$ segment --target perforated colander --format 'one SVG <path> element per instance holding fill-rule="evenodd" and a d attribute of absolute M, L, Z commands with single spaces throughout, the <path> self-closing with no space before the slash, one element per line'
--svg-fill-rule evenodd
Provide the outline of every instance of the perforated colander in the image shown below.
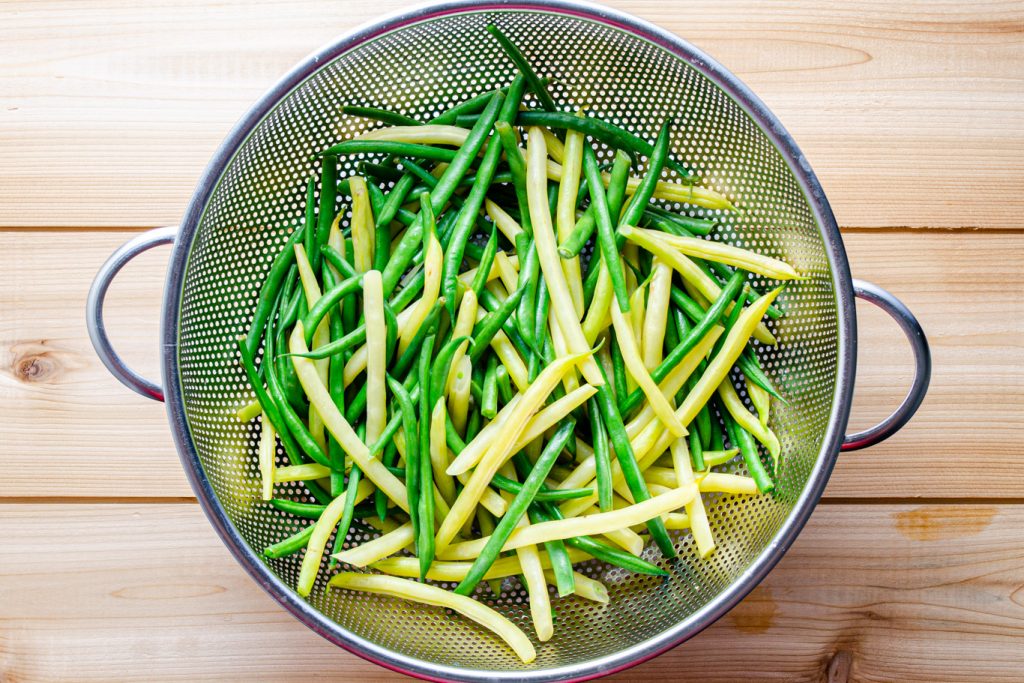
<path fill-rule="evenodd" d="M 899 429 L 913 413 L 927 388 L 930 367 L 926 341 L 912 315 L 894 297 L 866 283 L 856 283 L 856 292 L 892 313 L 914 345 L 917 369 L 913 390 L 898 410 L 875 429 L 844 439 L 856 365 L 855 290 L 835 220 L 814 174 L 783 127 L 735 77 L 694 47 L 647 23 L 609 9 L 574 2 L 528 0 L 511 3 L 450 2 L 417 9 L 362 28 L 308 58 L 272 89 L 235 128 L 208 167 L 179 229 L 157 229 L 124 245 L 100 271 L 89 298 L 89 329 L 101 358 L 117 377 L 144 395 L 164 399 L 182 461 L 206 514 L 245 569 L 286 608 L 325 638 L 384 666 L 431 679 L 561 680 L 594 677 L 643 661 L 689 638 L 726 612 L 759 582 L 787 549 L 812 512 L 840 449 L 871 445 Z M 671 572 L 667 579 L 636 575 L 593 561 L 580 569 L 608 585 L 611 602 L 601 606 L 572 597 L 558 600 L 555 638 L 539 647 L 536 661 L 526 666 L 500 641 L 468 620 L 391 598 L 326 589 L 326 568 L 307 602 L 293 592 L 302 555 L 267 561 L 258 552 L 307 524 L 260 501 L 257 459 L 258 426 L 239 423 L 234 411 L 253 397 L 237 361 L 233 339 L 247 331 L 262 280 L 290 231 L 301 223 L 310 155 L 376 124 L 341 114 L 342 104 L 377 104 L 421 119 L 511 81 L 515 70 L 484 26 L 495 22 L 552 81 L 552 95 L 563 109 L 581 106 L 650 140 L 668 116 L 676 120 L 673 151 L 711 187 L 728 195 L 741 210 L 727 213 L 674 207 L 721 223 L 712 237 L 780 258 L 810 278 L 790 284 L 777 303 L 787 314 L 771 325 L 780 343 L 760 350 L 763 366 L 789 402 L 775 405 L 771 425 L 782 441 L 784 456 L 773 495 L 746 497 L 720 495 L 704 499 L 718 547 L 709 559 L 698 561 L 688 531 L 677 536 L 678 559 L 663 561 L 652 547 L 646 557 Z M 162 333 L 163 389 L 131 372 L 112 350 L 102 325 L 102 301 L 111 278 L 134 254 L 167 241 L 175 244 L 167 279 Z M 526 592 L 515 584 L 499 599 L 482 589 L 482 599 L 532 635 Z M 301 501 L 310 499 L 299 483 L 281 493 Z M 346 543 L 365 541 L 368 530 L 355 526 Z M 359 157 L 345 157 L 345 171 L 352 172 Z"/>

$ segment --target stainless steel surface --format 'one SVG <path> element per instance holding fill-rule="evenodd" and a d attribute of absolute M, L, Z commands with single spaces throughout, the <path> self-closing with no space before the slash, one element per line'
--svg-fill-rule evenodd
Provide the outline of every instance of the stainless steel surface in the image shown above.
<path fill-rule="evenodd" d="M 185 216 L 169 269 L 163 324 L 163 378 L 169 419 L 185 469 L 207 516 L 245 569 L 276 599 L 312 629 L 341 646 L 388 667 L 427 678 L 470 680 L 567 680 L 599 676 L 645 660 L 691 637 L 727 611 L 763 578 L 795 539 L 821 494 L 838 453 L 847 422 L 856 354 L 855 308 L 847 260 L 831 210 L 809 165 L 779 122 L 746 87 L 706 55 L 671 34 L 625 14 L 582 2 L 451 3 L 419 8 L 358 29 L 303 62 L 268 93 L 236 127 L 210 163 Z M 790 401 L 776 405 L 772 421 L 785 453 L 776 494 L 756 497 L 710 496 L 706 502 L 719 547 L 709 560 L 697 561 L 688 532 L 677 536 L 680 559 L 660 562 L 672 573 L 667 580 L 636 576 L 592 562 L 581 570 L 606 582 L 612 602 L 602 607 L 574 598 L 558 600 L 556 634 L 531 665 L 523 666 L 502 643 L 470 622 L 428 608 L 365 594 L 325 590 L 324 571 L 307 603 L 293 593 L 301 556 L 265 562 L 258 551 L 305 524 L 260 502 L 256 452 L 258 427 L 237 422 L 234 409 L 253 398 L 236 360 L 233 338 L 246 332 L 263 277 L 290 230 L 299 225 L 311 154 L 375 125 L 340 113 L 343 103 L 382 105 L 412 116 L 427 117 L 463 99 L 508 83 L 514 69 L 483 27 L 495 22 L 519 45 L 540 73 L 553 77 L 554 99 L 565 109 L 581 106 L 651 139 L 666 116 L 677 120 L 673 150 L 713 187 L 728 194 L 742 210 L 725 214 L 693 209 L 692 215 L 712 215 L 723 224 L 714 237 L 785 259 L 810 278 L 790 285 L 779 302 L 787 316 L 772 325 L 779 346 L 759 349 L 766 370 Z M 497 599 L 483 588 L 480 597 L 532 634 L 524 591 L 517 587 Z M 280 487 L 281 495 L 308 500 L 300 485 Z M 346 542 L 359 543 L 368 532 L 358 527 Z M 102 337 L 105 361 L 115 357 Z"/>
<path fill-rule="evenodd" d="M 156 246 L 173 243 L 178 232 L 177 227 L 165 227 L 148 231 L 127 242 L 114 252 L 102 266 L 95 277 L 87 297 L 86 312 L 87 328 L 93 345 L 100 359 L 111 373 L 126 386 L 148 398 L 163 401 L 163 389 L 157 384 L 144 378 L 129 367 L 114 350 L 106 331 L 103 316 L 103 307 L 106 294 L 113 279 L 126 264 L 137 255 Z"/>
<path fill-rule="evenodd" d="M 875 284 L 855 279 L 853 283 L 855 296 L 870 302 L 888 313 L 899 325 L 904 332 L 913 350 L 915 363 L 915 372 L 911 387 L 907 395 L 894 412 L 878 424 L 868 429 L 845 437 L 841 449 L 843 451 L 859 450 L 881 442 L 896 433 L 915 413 L 927 392 L 931 374 L 931 360 L 930 349 L 922 328 L 915 316 L 898 298 Z"/>

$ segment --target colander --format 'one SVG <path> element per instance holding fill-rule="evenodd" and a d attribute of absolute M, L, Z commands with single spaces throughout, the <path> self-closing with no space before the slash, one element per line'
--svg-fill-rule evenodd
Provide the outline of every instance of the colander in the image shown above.
<path fill-rule="evenodd" d="M 416 8 L 359 28 L 307 58 L 271 89 L 234 128 L 205 171 L 179 227 L 150 231 L 123 245 L 100 270 L 89 296 L 87 313 L 92 339 L 103 362 L 127 387 L 165 403 L 181 460 L 203 510 L 244 569 L 283 606 L 317 633 L 350 651 L 392 669 L 435 680 L 581 680 L 617 671 L 659 654 L 693 636 L 728 611 L 762 579 L 787 550 L 811 514 L 840 452 L 875 444 L 898 430 L 914 414 L 929 384 L 930 359 L 926 338 L 914 317 L 892 294 L 852 278 L 836 221 L 814 172 L 784 127 L 738 79 L 700 50 L 651 24 L 609 8 L 565 0 L 507 2 L 448 2 Z M 592 561 L 580 570 L 607 583 L 611 601 L 601 606 L 572 597 L 558 600 L 555 638 L 539 647 L 536 662 L 524 666 L 504 644 L 468 620 L 390 598 L 325 589 L 326 568 L 307 601 L 294 592 L 301 556 L 266 561 L 259 550 L 297 531 L 302 522 L 260 501 L 257 462 L 258 426 L 239 423 L 233 411 L 253 398 L 236 358 L 233 339 L 247 331 L 261 282 L 289 232 L 300 223 L 310 155 L 376 124 L 340 114 L 344 103 L 384 106 L 417 117 L 430 117 L 462 100 L 511 82 L 515 70 L 484 27 L 495 22 L 552 81 L 552 95 L 563 109 L 581 106 L 650 140 L 667 116 L 676 119 L 673 149 L 711 187 L 727 194 L 741 210 L 727 213 L 695 211 L 721 222 L 713 237 L 783 259 L 809 278 L 789 285 L 778 302 L 787 315 L 771 324 L 779 345 L 759 349 L 763 365 L 789 402 L 775 404 L 772 424 L 785 453 L 773 495 L 707 497 L 706 504 L 718 547 L 708 560 L 697 560 L 689 533 L 677 537 L 678 558 L 670 561 L 646 554 L 670 572 L 666 579 L 635 575 Z M 102 303 L 110 281 L 127 261 L 144 250 L 163 243 L 174 243 L 165 289 L 161 336 L 162 386 L 136 375 L 113 351 L 103 327 Z M 871 430 L 844 437 L 853 391 L 857 343 L 855 297 L 865 298 L 890 313 L 906 333 L 915 353 L 916 371 L 910 394 L 891 416 Z M 513 584 L 499 599 L 482 589 L 481 598 L 532 635 L 525 590 Z M 297 483 L 282 494 L 307 501 L 306 491 Z M 367 528 L 353 527 L 348 543 L 368 539 Z M 357 157 L 342 158 L 353 172 Z"/>

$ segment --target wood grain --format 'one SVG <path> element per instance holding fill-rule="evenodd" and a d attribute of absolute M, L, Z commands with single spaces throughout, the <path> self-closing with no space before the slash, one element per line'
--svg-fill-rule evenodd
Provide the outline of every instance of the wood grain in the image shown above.
<path fill-rule="evenodd" d="M 1024 7 L 1020 3 L 913 0 L 902 4 L 877 0 L 760 3 L 753 0 L 701 0 L 679 7 L 649 0 L 616 0 L 613 5 L 663 26 L 703 48 L 752 86 L 793 134 L 821 178 L 842 225 L 861 227 L 1019 227 L 1024 201 L 1018 187 L 1024 166 Z M 197 178 L 230 126 L 263 92 L 304 55 L 344 31 L 403 5 L 399 0 L 372 3 L 235 1 L 215 4 L 187 1 L 82 3 L 50 0 L 6 3 L 0 33 L 0 224 L 8 226 L 154 226 L 178 221 Z"/>
<path fill-rule="evenodd" d="M 784 560 L 744 602 L 706 631 L 677 649 L 611 680 L 776 681 L 821 681 L 832 670 L 835 681 L 1016 681 L 1024 667 L 1024 535 L 1024 508 L 1018 505 L 964 506 L 951 515 L 944 506 L 871 505 L 822 505 Z M 5 541 L 0 547 L 0 670 L 5 680 L 267 680 L 352 679 L 402 680 L 329 644 L 298 623 L 258 588 L 228 554 L 195 505 L 2 505 L 0 515 Z"/>
<path fill-rule="evenodd" d="M 844 236 L 855 274 L 892 289 L 919 317 L 931 341 L 935 366 L 931 389 L 917 417 L 901 433 L 873 449 L 841 456 L 827 495 L 845 497 L 1024 497 L 1024 373 L 1019 362 L 1024 348 L 1024 301 L 1013 286 L 1024 266 L 1024 235 L 928 232 L 909 238 L 899 233 L 855 233 Z M 0 231 L 0 267 L 14 285 L 0 290 L 0 310 L 13 312 L 0 317 L 0 415 L 0 440 L 8 445 L 4 478 L 0 478 L 0 497 L 174 497 L 191 495 L 174 452 L 162 406 L 131 393 L 110 376 L 94 354 L 85 331 L 84 296 L 99 265 L 131 233 L 100 233 Z M 157 328 L 163 274 L 169 249 L 149 251 L 127 267 L 113 285 L 106 311 L 110 334 L 125 358 L 147 376 L 156 377 Z M 909 384 L 912 358 L 899 330 L 887 317 L 863 303 L 860 307 L 860 363 L 851 428 L 865 427 L 880 420 L 899 403 Z M 73 253 L 56 276 L 48 264 L 54 255 Z M 55 490 L 40 488 L 40 480 L 61 482 Z"/>

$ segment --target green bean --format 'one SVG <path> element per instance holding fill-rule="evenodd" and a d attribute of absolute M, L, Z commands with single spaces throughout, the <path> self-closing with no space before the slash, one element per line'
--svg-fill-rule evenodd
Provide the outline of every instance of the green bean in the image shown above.
<path fill-rule="evenodd" d="M 692 465 L 694 469 L 699 471 L 705 469 L 705 464 L 703 456 L 703 449 L 698 431 L 694 427 L 692 423 L 688 427 L 689 433 L 687 437 Z"/>
<path fill-rule="evenodd" d="M 612 223 L 617 221 L 624 198 L 630 167 L 630 157 L 620 150 L 616 154 L 612 169 L 610 182 L 606 195 L 606 202 L 610 219 Z M 577 222 L 570 237 L 559 249 L 560 255 L 564 258 L 571 258 L 577 256 L 590 240 L 597 226 L 596 207 L 592 201 L 591 205 Z M 588 178 L 584 178 L 584 182 L 588 182 Z"/>
<path fill-rule="evenodd" d="M 419 384 L 422 388 L 419 406 L 419 494 L 419 527 L 417 531 L 416 551 L 419 558 L 420 579 L 424 581 L 434 558 L 435 549 L 434 528 L 434 496 L 432 462 L 430 455 L 430 432 L 432 407 L 429 401 L 432 381 L 431 372 L 431 363 L 433 356 L 434 338 L 431 334 L 424 342 L 421 348 L 418 369 Z"/>
<path fill-rule="evenodd" d="M 525 291 L 525 281 L 499 306 L 485 316 L 474 328 L 473 345 L 469 353 L 471 360 L 475 363 L 487 349 L 491 341 L 497 333 L 504 325 L 516 308 Z M 513 330 L 505 329 L 506 334 L 511 331 L 516 338 L 519 334 Z"/>
<path fill-rule="evenodd" d="M 350 263 L 333 247 L 329 245 L 325 245 L 320 248 L 321 253 L 326 261 L 336 268 L 344 277 L 348 278 L 355 277 L 360 275 Z"/>
<path fill-rule="evenodd" d="M 458 433 L 451 419 L 450 415 L 446 415 L 445 429 L 446 431 L 446 444 L 457 456 L 466 446 L 466 442 Z"/>
<path fill-rule="evenodd" d="M 292 364 L 289 359 L 278 354 L 271 361 L 277 371 L 276 375 L 280 382 L 285 396 L 289 404 L 300 415 L 307 414 L 308 408 L 304 393 L 295 374 Z M 272 340 L 276 348 L 281 348 L 286 344 L 284 340 L 286 325 L 293 325 L 305 306 L 305 298 L 301 287 L 297 286 L 294 291 L 295 299 L 286 311 L 279 306 L 275 333 Z M 264 353 L 264 363 L 271 357 Z M 264 366 L 263 371 L 264 377 L 266 368 Z"/>
<path fill-rule="evenodd" d="M 428 170 L 419 164 L 411 160 L 405 159 L 401 159 L 400 164 L 401 168 L 408 174 L 412 175 L 430 189 L 436 187 L 438 179 L 431 174 Z"/>
<path fill-rule="evenodd" d="M 505 121 L 496 121 L 495 128 L 504 150 L 519 210 L 521 225 L 526 233 L 532 235 L 532 224 L 530 219 L 526 188 L 526 176 L 525 161 L 511 125 Z"/>
<path fill-rule="evenodd" d="M 525 284 L 525 291 L 516 309 L 516 326 L 521 336 L 531 349 L 535 349 L 537 344 L 534 314 L 537 303 L 537 296 L 539 276 L 539 262 L 534 241 L 523 233 L 523 241 L 527 242 L 523 250 L 526 254 L 520 256 L 520 278 Z"/>
<path fill-rule="evenodd" d="M 556 502 L 587 497 L 593 494 L 593 489 L 589 488 L 557 489 L 542 487 L 535 497 L 534 501 L 545 502 Z M 516 494 L 522 489 L 522 484 L 499 474 L 495 474 L 491 481 L 491 485 L 500 490 Z"/>
<path fill-rule="evenodd" d="M 628 388 L 624 360 L 621 353 L 621 349 L 613 332 L 611 338 L 610 349 L 609 347 L 612 369 L 612 380 L 614 393 L 617 399 L 617 404 L 621 410 L 625 403 L 628 393 Z"/>
<path fill-rule="evenodd" d="M 712 270 L 721 278 L 727 279 L 731 276 L 733 269 L 726 265 L 716 261 L 707 261 Z M 767 308 L 766 315 L 771 319 L 776 320 L 782 317 L 783 311 L 773 304 Z M 762 296 L 762 292 L 754 287 L 750 286 L 746 299 L 747 303 L 752 303 Z"/>
<path fill-rule="evenodd" d="M 288 556 L 297 552 L 306 546 L 316 525 L 315 523 L 309 525 L 300 531 L 264 549 L 263 556 L 269 559 L 276 559 Z"/>
<path fill-rule="evenodd" d="M 688 333 L 683 341 L 673 349 L 651 373 L 651 377 L 656 383 L 660 383 L 699 342 L 718 321 L 730 303 L 734 300 L 743 283 L 744 277 L 741 272 L 737 272 L 722 291 L 713 304 L 701 318 L 696 326 Z M 621 404 L 623 412 L 627 413 L 634 409 L 643 399 L 643 392 L 638 388 L 632 392 Z M 742 308 L 736 305 L 734 311 Z"/>
<path fill-rule="evenodd" d="M 700 442 L 703 450 L 710 450 L 710 441 L 712 430 L 711 413 L 706 403 L 698 413 L 695 419 L 696 429 L 700 437 Z M 694 386 L 697 380 L 696 376 L 692 378 Z M 691 390 L 692 386 L 688 384 L 687 391 Z"/>
<path fill-rule="evenodd" d="M 303 518 L 314 519 L 318 519 L 327 506 L 320 504 L 303 503 L 284 499 L 275 499 L 268 501 L 275 508 Z"/>
<path fill-rule="evenodd" d="M 437 301 L 427 315 L 406 349 L 396 362 L 393 372 L 398 376 L 403 376 L 417 356 L 426 337 L 436 333 L 443 305 Z"/>
<path fill-rule="evenodd" d="M 312 263 L 314 252 L 319 253 L 318 249 L 319 245 L 317 239 L 316 196 L 315 198 L 316 184 L 315 178 L 310 177 L 307 183 L 307 188 L 305 209 L 304 232 L 304 248 Z M 314 267 L 314 273 L 318 267 L 318 263 Z"/>
<path fill-rule="evenodd" d="M 526 343 L 519 334 L 516 323 L 512 318 L 513 311 L 506 316 L 503 315 L 501 329 L 508 337 L 511 342 L 518 348 L 527 348 Z M 481 308 L 487 311 L 493 312 L 503 308 L 505 303 L 487 289 L 485 289 L 480 292 L 478 303 Z M 517 304 L 512 308 L 517 309 L 522 300 L 517 297 Z M 487 321 L 485 317 L 480 324 Z M 516 292 L 511 293 L 515 296 Z"/>
<path fill-rule="evenodd" d="M 459 115 L 475 114 L 483 110 L 493 97 L 494 91 L 488 91 L 456 105 L 429 121 L 431 124 L 454 125 Z M 507 95 L 510 86 L 505 86 L 497 91 Z"/>
<path fill-rule="evenodd" d="M 466 245 L 471 235 L 475 222 L 491 184 L 501 157 L 502 149 L 496 136 L 490 136 L 491 141 L 478 168 L 477 177 L 461 209 L 445 254 L 442 272 L 441 290 L 446 300 L 450 317 L 454 320 L 456 316 L 458 277 L 466 249 Z M 498 120 L 509 121 L 515 116 L 525 88 L 525 80 L 518 75 L 514 80 L 499 113 Z"/>
<path fill-rule="evenodd" d="M 328 433 L 328 458 L 332 464 L 331 481 L 331 493 L 335 496 L 342 494 L 344 481 L 343 477 L 346 454 L 332 434 Z M 344 413 L 345 406 L 344 393 L 344 363 L 342 357 L 330 362 L 328 369 L 328 389 L 333 401 L 340 411 Z M 341 314 L 330 315 L 329 321 L 330 339 L 333 341 L 344 337 L 344 328 Z M 323 269 L 325 287 L 329 288 L 336 282 L 330 268 L 325 265 Z"/>
<path fill-rule="evenodd" d="M 497 413 L 497 357 L 493 354 L 489 356 L 484 377 L 480 410 L 483 416 L 489 419 L 494 419 Z"/>
<path fill-rule="evenodd" d="M 726 411 L 723 406 L 716 413 L 712 413 L 709 407 L 709 412 L 714 418 L 711 431 L 708 450 L 716 450 L 714 451 L 724 450 L 723 431 L 723 427 L 718 415 L 725 415 Z M 717 405 L 717 399 L 714 399 L 714 400 Z"/>
<path fill-rule="evenodd" d="M 650 159 L 655 153 L 657 143 L 653 145 L 621 128 L 602 119 L 578 116 L 565 112 L 548 111 L 544 112 L 534 110 L 518 112 L 516 124 L 523 127 L 536 126 L 543 126 L 556 129 L 573 129 L 586 134 L 614 148 L 646 156 Z M 668 157 L 665 164 L 679 173 L 684 181 L 695 182 L 692 171 L 684 165 Z"/>
<path fill-rule="evenodd" d="M 452 339 L 444 344 L 432 363 L 429 385 L 430 390 L 427 396 L 428 407 L 432 410 L 436 403 L 444 397 L 444 390 L 454 357 L 457 352 L 464 342 L 473 342 L 469 336 L 462 336 Z"/>
<path fill-rule="evenodd" d="M 500 365 L 496 372 L 496 383 L 499 396 L 504 405 L 512 400 L 514 393 L 512 389 L 510 380 L 507 369 L 504 365 Z"/>
<path fill-rule="evenodd" d="M 467 422 L 465 437 L 467 441 L 472 440 L 479 432 L 482 426 L 482 416 L 479 410 L 471 410 Z"/>
<path fill-rule="evenodd" d="M 343 114 L 376 120 L 392 126 L 409 126 L 424 125 L 420 121 L 389 110 L 366 106 L 346 105 L 342 107 Z"/>
<path fill-rule="evenodd" d="M 592 444 L 595 461 L 595 475 L 597 484 L 599 507 L 601 511 L 609 511 L 613 509 L 613 498 L 611 465 L 607 431 L 601 418 L 598 402 L 591 398 L 588 402 L 588 414 L 591 422 Z"/>
<path fill-rule="evenodd" d="M 286 397 L 274 367 L 275 357 L 274 326 L 272 317 L 268 322 L 268 330 L 265 342 L 265 373 L 269 395 L 275 402 L 281 419 L 300 447 L 313 461 L 330 468 L 331 462 L 320 446 L 313 438 L 304 422 L 296 413 Z"/>
<path fill-rule="evenodd" d="M 267 320 L 275 309 L 275 301 L 283 279 L 295 261 L 294 246 L 302 241 L 305 232 L 304 228 L 299 228 L 288 237 L 281 252 L 275 258 L 265 278 L 260 290 L 256 309 L 253 314 L 252 325 L 245 341 L 250 356 L 255 355 Z"/>
<path fill-rule="evenodd" d="M 366 187 L 373 216 L 376 215 L 382 211 L 387 199 L 380 187 L 372 183 L 367 183 Z M 353 254 L 353 249 L 348 249 L 346 253 Z M 400 219 L 401 213 L 400 210 L 396 217 Z M 340 189 L 342 184 L 338 184 Z"/>
<path fill-rule="evenodd" d="M 344 298 L 350 295 L 361 291 L 362 285 L 362 276 L 358 275 L 346 279 L 331 289 L 323 293 L 319 299 L 310 307 L 309 311 L 302 321 L 307 345 L 311 344 L 317 328 L 328 312 Z"/>
<path fill-rule="evenodd" d="M 283 307 L 278 310 L 279 318 L 279 325 L 286 328 L 293 326 L 298 317 L 299 301 L 303 294 L 298 286 L 299 282 L 296 264 L 292 264 L 287 273 L 283 288 L 281 291 L 281 302 Z"/>
<path fill-rule="evenodd" d="M 280 356 L 285 358 L 297 355 L 300 357 L 312 359 L 322 359 L 337 356 L 345 351 L 356 347 L 365 342 L 365 324 L 361 324 L 351 332 L 338 339 L 308 352 L 301 354 L 281 354 Z"/>
<path fill-rule="evenodd" d="M 583 551 L 604 562 L 638 573 L 656 576 L 667 576 L 668 572 L 625 551 L 614 548 L 602 542 L 587 536 L 580 536 L 564 540 L 566 544 Z M 547 503 L 538 503 L 534 506 L 540 516 L 541 521 L 557 520 L 564 519 L 557 506 Z"/>
<path fill-rule="evenodd" d="M 470 594 L 499 555 L 502 547 L 531 504 L 565 444 L 573 435 L 575 423 L 571 418 L 559 428 L 543 450 L 529 475 L 522 484 L 522 488 L 508 505 L 505 513 L 497 524 L 484 548 L 471 566 L 466 576 L 455 589 L 456 593 L 463 595 Z"/>
<path fill-rule="evenodd" d="M 570 259 L 578 255 L 589 242 L 596 228 L 595 208 L 592 203 L 577 221 L 569 237 L 558 249 L 560 256 L 565 259 Z"/>
<path fill-rule="evenodd" d="M 647 170 L 637 189 L 630 199 L 618 224 L 633 226 L 638 225 L 645 209 L 649 204 L 660 178 L 661 172 L 669 157 L 671 121 L 666 119 L 661 129 L 648 161 Z M 617 239 L 622 236 L 617 235 Z"/>
<path fill-rule="evenodd" d="M 402 427 L 405 437 L 405 460 L 406 464 L 405 481 L 409 514 L 414 531 L 414 539 L 418 539 L 420 523 L 419 514 L 419 459 L 421 455 L 419 449 L 419 440 L 416 411 L 409 393 L 404 386 L 390 375 L 386 375 L 386 380 L 398 406 L 401 415 Z"/>
<path fill-rule="evenodd" d="M 453 194 L 455 189 L 486 140 L 505 100 L 501 93 L 495 93 L 492 97 L 477 124 L 471 131 L 462 147 L 450 158 L 445 160 L 450 162 L 431 193 L 431 203 L 435 214 L 440 212 Z M 389 296 L 397 283 L 419 249 L 422 233 L 422 221 L 415 221 L 409 228 L 395 249 L 382 275 L 385 297 Z"/>
<path fill-rule="evenodd" d="M 535 352 L 546 365 L 555 359 L 549 349 L 553 345 L 550 336 L 548 325 L 548 319 L 550 310 L 551 300 L 548 294 L 546 280 L 538 277 L 537 286 L 537 303 L 534 318 Z"/>
<path fill-rule="evenodd" d="M 399 335 L 397 316 L 391 306 L 385 302 L 383 306 L 386 328 L 385 355 L 387 364 L 390 364 L 395 357 Z"/>
<path fill-rule="evenodd" d="M 357 168 L 360 174 L 374 178 L 375 180 L 389 182 L 396 182 L 401 179 L 404 175 L 403 173 L 390 164 L 394 163 L 396 157 L 390 157 L 385 164 L 380 164 L 366 161 L 362 161 L 357 164 Z M 379 213 L 379 207 L 374 206 L 374 214 Z"/>
<path fill-rule="evenodd" d="M 276 403 L 269 395 L 257 373 L 252 357 L 243 339 L 239 339 L 238 344 L 242 365 L 250 384 L 254 391 L 263 411 L 278 434 L 290 462 L 295 466 L 304 462 L 297 445 L 291 435 L 284 420 L 281 416 Z M 331 498 L 325 495 L 328 502 Z"/>
<path fill-rule="evenodd" d="M 583 145 L 583 170 L 592 188 L 591 200 L 597 225 L 598 245 L 611 280 L 614 294 L 620 311 L 625 312 L 630 311 L 629 295 L 625 283 L 625 277 L 620 258 L 612 221 L 603 184 L 594 151 L 588 143 Z M 592 264 L 592 268 L 598 264 Z"/>
<path fill-rule="evenodd" d="M 702 319 L 706 312 L 697 302 L 684 291 L 677 286 L 673 284 L 670 295 L 672 303 L 677 307 L 692 321 L 698 322 Z"/>
<path fill-rule="evenodd" d="M 381 270 L 385 267 L 390 255 L 390 233 L 389 226 L 396 216 L 403 203 L 405 203 L 415 183 L 415 177 L 411 175 L 405 175 L 397 182 L 388 195 L 384 205 L 378 214 L 375 223 L 375 240 L 374 269 Z"/>
<path fill-rule="evenodd" d="M 619 463 L 627 486 L 637 503 L 647 500 L 651 497 L 638 465 L 620 413 L 617 408 L 606 378 L 605 382 L 597 388 L 596 396 L 604 424 L 607 429 L 611 446 Z M 677 554 L 661 518 L 657 517 L 646 522 L 651 536 L 665 557 L 673 557 Z"/>
<path fill-rule="evenodd" d="M 393 296 L 389 303 L 397 311 L 402 311 L 410 304 L 423 289 L 425 282 L 425 273 L 421 268 L 417 273 L 404 282 L 401 290 Z"/>
<path fill-rule="evenodd" d="M 315 273 L 319 271 L 322 257 L 320 251 L 321 246 L 326 245 L 331 227 L 334 220 L 337 188 L 337 180 L 338 170 L 336 157 L 328 155 L 321 159 L 321 183 L 315 241 L 316 249 L 308 254 Z"/>
<path fill-rule="evenodd" d="M 403 157 L 420 158 L 446 162 L 451 162 L 455 159 L 457 152 L 451 149 L 422 144 L 379 140 L 363 140 L 356 139 L 340 142 L 314 156 L 332 155 L 337 156 L 356 154 L 385 154 Z"/>
<path fill-rule="evenodd" d="M 613 222 L 617 223 L 625 199 L 631 165 L 631 158 L 620 150 L 616 153 L 611 172 L 609 185 L 606 193 L 609 212 Z"/>
<path fill-rule="evenodd" d="M 548 111 L 555 111 L 556 106 L 547 89 L 545 83 L 534 71 L 522 52 L 493 24 L 489 24 L 486 28 L 495 38 L 529 85 L 531 90 L 538 99 L 544 109 Z"/>
<path fill-rule="evenodd" d="M 768 492 L 774 489 L 774 485 L 760 458 L 756 444 L 748 431 L 734 421 L 728 411 L 722 410 L 722 417 L 732 445 L 739 448 L 750 475 L 754 479 L 759 491 Z"/>
<path fill-rule="evenodd" d="M 384 461 L 388 456 L 397 457 L 397 453 L 392 454 L 390 448 L 394 446 L 393 439 L 401 425 L 401 414 L 393 409 L 392 417 L 376 442 L 369 446 L 369 453 L 374 456 L 384 452 Z M 403 386 L 409 394 L 412 402 L 419 401 L 420 389 L 416 373 L 409 373 L 403 382 Z"/>
<path fill-rule="evenodd" d="M 763 389 L 775 398 L 785 404 L 786 402 L 776 389 L 770 379 L 763 371 L 758 360 L 756 355 L 749 345 L 737 361 L 737 365 L 743 373 L 750 381 Z"/>
<path fill-rule="evenodd" d="M 681 215 L 667 210 L 654 204 L 650 204 L 645 207 L 645 213 L 647 213 L 662 217 L 678 226 L 683 228 L 695 234 L 707 236 L 717 223 L 711 219 L 695 218 Z M 727 279 L 729 275 L 722 276 Z"/>
<path fill-rule="evenodd" d="M 553 540 L 544 542 L 555 578 L 559 596 L 563 597 L 575 593 L 575 578 L 571 562 L 563 540 Z M 534 465 L 524 452 L 520 451 L 513 456 L 512 460 L 519 475 L 525 479 L 529 477 Z M 531 504 L 526 510 L 532 524 L 540 523 L 546 518 L 536 509 L 537 505 Z M 540 498 L 548 488 L 542 484 L 537 494 L 534 498 L 534 503 L 541 502 Z M 566 446 L 575 443 L 575 439 L 571 438 L 566 442 Z M 509 480 L 516 484 L 514 480 Z"/>
<path fill-rule="evenodd" d="M 342 515 L 336 532 L 332 550 L 332 555 L 340 551 L 349 532 L 354 515 L 355 501 L 358 486 L 361 479 L 361 471 L 357 465 L 353 463 L 350 473 L 345 493 L 346 497 Z M 328 568 L 332 568 L 337 565 L 337 560 L 331 557 Z"/>
<path fill-rule="evenodd" d="M 471 288 L 478 300 L 484 291 L 497 251 L 498 245 L 497 230 L 496 226 L 492 228 L 491 233 L 471 284 Z"/>
<path fill-rule="evenodd" d="M 388 507 L 388 498 L 381 489 L 377 488 L 374 492 L 374 510 L 379 520 L 382 522 L 386 519 Z M 383 464 L 389 468 L 396 462 L 398 454 L 396 445 L 393 440 L 389 440 L 384 447 L 384 453 L 381 459 Z M 395 476 L 399 476 L 404 479 L 404 473 Z"/>
<path fill-rule="evenodd" d="M 410 160 L 402 160 L 402 168 L 421 179 L 428 190 L 432 190 L 437 187 L 438 179 L 433 176 L 423 167 Z M 459 212 L 448 211 L 443 215 L 447 218 L 445 230 L 439 230 L 439 237 L 442 247 L 447 248 L 452 233 L 458 220 Z M 463 199 L 458 194 L 452 194 L 450 198 L 452 205 L 461 209 L 465 204 Z M 406 211 L 402 208 L 398 213 L 397 217 L 408 225 L 412 223 L 412 214 L 407 219 L 402 212 Z M 466 253 L 472 257 L 480 258 L 473 248 L 473 245 L 467 244 Z M 477 215 L 475 221 L 478 227 L 486 227 L 486 223 L 481 216 Z M 421 261 L 423 252 L 417 252 L 412 263 L 417 263 Z M 469 177 L 465 177 L 460 183 L 465 182 Z"/>
<path fill-rule="evenodd" d="M 745 300 L 746 290 L 745 284 L 733 308 L 726 317 L 723 323 L 724 332 L 715 343 L 708 358 L 713 358 L 720 352 L 724 345 L 724 339 L 735 324 L 743 310 L 742 302 Z"/>

